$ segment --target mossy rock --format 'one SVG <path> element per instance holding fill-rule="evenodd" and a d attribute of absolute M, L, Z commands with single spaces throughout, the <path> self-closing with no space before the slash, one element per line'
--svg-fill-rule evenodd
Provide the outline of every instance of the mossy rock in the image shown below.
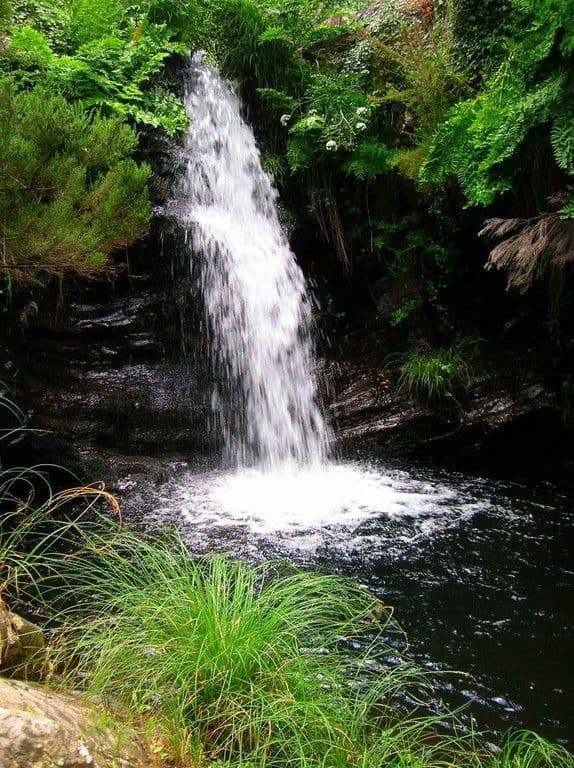
<path fill-rule="evenodd" d="M 39 626 L 10 611 L 4 601 L 0 597 L 0 671 L 15 677 L 37 677 L 43 664 L 45 653 L 45 644 L 42 630 Z"/>

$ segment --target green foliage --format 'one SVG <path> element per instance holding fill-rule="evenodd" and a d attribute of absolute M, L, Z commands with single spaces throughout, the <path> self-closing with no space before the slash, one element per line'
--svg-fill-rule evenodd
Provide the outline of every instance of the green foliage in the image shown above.
<path fill-rule="evenodd" d="M 415 299 L 410 299 L 406 301 L 392 313 L 389 322 L 392 327 L 396 328 L 407 322 L 415 313 L 418 307 L 418 301 Z"/>
<path fill-rule="evenodd" d="M 471 73 L 473 82 L 477 85 L 493 73 L 504 57 L 506 43 L 521 27 L 523 20 L 511 0 L 437 0 L 437 6 L 443 14 L 450 18 L 454 31 L 453 52 L 461 67 Z"/>
<path fill-rule="evenodd" d="M 343 163 L 343 168 L 345 172 L 359 180 L 367 180 L 389 172 L 391 168 L 391 162 L 395 153 L 384 144 L 372 140 L 368 140 L 358 145 L 357 147 Z"/>
<path fill-rule="evenodd" d="M 447 294 L 456 278 L 460 250 L 447 246 L 457 228 L 455 211 L 446 230 L 432 214 L 433 202 L 446 178 L 456 178 L 469 205 L 490 205 L 545 154 L 554 153 L 559 182 L 549 185 L 536 203 L 572 184 L 574 169 L 573 55 L 574 35 L 570 0 L 435 0 L 433 14 L 428 2 L 374 4 L 309 0 L 13 0 L 9 23 L 5 11 L 0 69 L 20 92 L 40 87 L 67 100 L 96 121 L 115 116 L 141 130 L 158 129 L 174 137 L 187 127 L 182 102 L 165 88 L 165 69 L 188 49 L 204 48 L 223 73 L 237 81 L 256 125 L 267 168 L 304 212 L 310 212 L 344 264 L 367 260 L 391 277 L 408 272 L 409 290 L 399 295 L 415 295 L 423 312 L 449 334 L 453 329 Z M 415 222 L 412 243 L 403 231 L 394 243 L 379 232 L 377 220 L 392 224 L 403 219 Z M 81 261 L 94 266 L 108 261 L 108 250 L 95 245 Z M 64 239 L 69 214 L 72 203 L 67 214 L 53 215 L 54 237 Z M 108 239 L 110 243 L 128 241 L 128 225 L 123 232 Z M 444 243 L 443 254 L 432 253 L 429 244 Z M 571 206 L 567 202 L 559 215 L 571 218 Z M 87 185 L 93 184 L 95 170 L 88 171 Z M 547 146 L 539 147 L 540 138 L 547 136 Z"/>
<path fill-rule="evenodd" d="M 99 28 L 98 15 L 80 5 L 73 8 L 84 11 L 76 21 L 71 20 L 71 30 L 79 44 L 72 55 L 57 55 L 52 49 L 48 38 L 32 27 L 24 27 L 12 34 L 6 54 L 17 83 L 20 79 L 26 84 L 41 84 L 63 94 L 71 101 L 79 101 L 85 109 L 97 108 L 129 118 L 135 123 L 163 128 L 170 136 L 185 129 L 187 122 L 182 103 L 156 83 L 171 55 L 185 53 L 186 46 L 172 39 L 174 33 L 164 25 L 151 24 L 147 19 L 119 28 L 110 28 L 104 15 Z M 76 30 L 84 18 L 90 20 L 90 26 L 81 28 L 81 33 Z M 96 38 L 99 30 L 103 35 Z"/>
<path fill-rule="evenodd" d="M 39 282 L 44 276 L 63 276 L 70 273 L 86 276 L 95 275 L 108 265 L 110 255 L 119 248 L 130 244 L 146 231 L 151 212 L 146 188 L 150 170 L 145 164 L 138 165 L 131 157 L 137 142 L 135 131 L 120 121 L 96 114 L 91 118 L 79 108 L 39 86 L 29 92 L 15 94 L 10 82 L 2 81 L 0 87 L 0 234 L 3 245 L 1 269 L 19 284 Z"/>
<path fill-rule="evenodd" d="M 0 0 L 0 24 L 2 24 L 9 20 L 12 12 L 12 6 L 10 0 Z"/>
<path fill-rule="evenodd" d="M 456 402 L 458 396 L 465 394 L 472 380 L 472 371 L 465 358 L 465 353 L 469 347 L 476 344 L 476 339 L 465 339 L 451 347 L 434 350 L 430 352 L 421 352 L 413 350 L 406 354 L 401 367 L 401 374 L 399 380 L 399 390 L 407 393 L 416 399 L 429 403 L 441 403 Z"/>
<path fill-rule="evenodd" d="M 70 33 L 73 40 L 80 45 L 108 36 L 115 30 L 120 28 L 124 10 L 123 5 L 119 0 L 99 0 L 95 3 L 91 0 L 75 0 L 71 6 L 70 13 Z"/>
<path fill-rule="evenodd" d="M 9 33 L 26 27 L 30 27 L 38 31 L 42 36 L 50 41 L 50 47 L 59 54 L 68 52 L 71 43 L 70 34 L 70 11 L 68 3 L 63 0 L 12 0 L 10 11 L 1 21 Z"/>
<path fill-rule="evenodd" d="M 403 129 L 402 143 L 408 146 L 421 146 L 426 148 L 434 132 L 444 119 L 451 106 L 469 94 L 469 89 L 466 72 L 458 66 L 454 58 L 454 37 L 453 24 L 449 16 L 438 16 L 430 30 L 426 30 L 422 24 L 412 24 L 392 48 L 387 44 L 382 45 L 379 54 L 383 59 L 388 57 L 395 61 L 396 70 L 385 77 L 385 100 L 398 104 L 402 108 L 405 121 Z"/>
<path fill-rule="evenodd" d="M 558 166 L 568 173 L 574 172 L 571 104 L 574 92 L 572 52 L 572 16 L 570 0 L 549 0 L 533 3 L 528 0 L 515 0 L 517 9 L 528 15 L 528 23 L 495 75 L 487 82 L 484 92 L 473 99 L 457 104 L 450 113 L 447 120 L 437 131 L 421 175 L 424 180 L 438 182 L 450 175 L 456 176 L 470 204 L 489 205 L 500 192 L 510 189 L 516 171 L 518 154 L 535 127 L 550 125 L 550 137 Z"/>
<path fill-rule="evenodd" d="M 298 41 L 291 29 L 296 17 L 290 15 L 285 20 L 285 25 L 277 26 L 273 3 L 259 3 L 254 0 L 206 0 L 205 9 L 207 14 L 206 37 L 208 47 L 212 49 L 223 73 L 239 80 L 244 90 L 259 88 L 274 89 L 280 91 L 287 85 L 289 89 L 296 89 L 304 77 L 304 70 L 298 48 Z"/>
<path fill-rule="evenodd" d="M 7 47 L 7 55 L 24 66 L 32 66 L 36 65 L 40 68 L 48 67 L 54 61 L 54 55 L 47 40 L 42 33 L 33 28 L 28 26 L 24 26 L 13 34 Z"/>
<path fill-rule="evenodd" d="M 500 755 L 496 761 L 497 768 L 567 768 L 573 759 L 571 754 L 559 746 L 551 744 L 539 736 L 530 732 L 516 732 L 510 734 L 505 743 Z"/>
<path fill-rule="evenodd" d="M 566 198 L 566 202 L 559 212 L 560 216 L 565 219 L 574 219 L 574 188 L 570 188 L 568 191 L 568 194 Z"/>
<path fill-rule="evenodd" d="M 79 669 L 90 693 L 110 694 L 131 712 L 162 716 L 174 741 L 193 743 L 206 761 L 223 760 L 231 764 L 304 765 L 347 766 L 350 754 L 359 761 L 376 760 L 382 741 L 369 733 L 368 711 L 378 697 L 383 708 L 386 696 L 407 683 L 410 674 L 407 668 L 377 682 L 360 657 L 345 663 L 341 641 L 377 630 L 369 617 L 377 603 L 362 589 L 335 578 L 307 573 L 276 574 L 272 566 L 253 567 L 216 557 L 201 563 L 192 561 L 183 543 L 174 535 L 152 544 L 126 534 L 117 538 L 88 540 L 86 549 L 57 566 L 56 575 L 75 591 L 75 606 L 65 612 L 67 644 L 72 648 L 73 678 Z M 387 752 L 393 728 L 388 728 L 384 745 Z M 318 651 L 327 644 L 328 655 Z M 361 673 L 362 686 L 355 685 Z"/>
<path fill-rule="evenodd" d="M 551 141 L 554 154 L 557 163 L 560 168 L 567 173 L 574 176 L 574 108 L 570 109 L 565 109 L 562 114 L 558 115 L 552 126 Z"/>
<path fill-rule="evenodd" d="M 0 54 L 0 72 L 4 73 L 0 108 L 1 156 L 0 219 L 3 273 L 9 293 L 15 285 L 31 284 L 72 273 L 89 278 L 109 268 L 112 253 L 132 243 L 146 232 L 151 213 L 147 190 L 150 168 L 133 160 L 138 137 L 131 126 L 157 128 L 172 136 L 188 127 L 182 102 L 164 88 L 163 77 L 168 60 L 187 51 L 192 32 L 199 34 L 195 3 L 190 7 L 182 0 L 81 0 L 45 2 L 41 0 L 14 0 L 10 16 L 4 16 L 5 44 Z"/>

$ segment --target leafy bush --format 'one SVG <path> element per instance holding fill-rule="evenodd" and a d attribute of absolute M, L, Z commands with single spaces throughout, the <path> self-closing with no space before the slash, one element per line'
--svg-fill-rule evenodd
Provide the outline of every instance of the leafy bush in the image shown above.
<path fill-rule="evenodd" d="M 523 20 L 511 0 L 437 0 L 436 4 L 442 13 L 450 17 L 454 32 L 453 53 L 462 68 L 471 73 L 473 84 L 480 85 L 484 78 L 490 76 L 504 58 L 506 42 L 521 28 Z"/>
<path fill-rule="evenodd" d="M 501 193 L 511 188 L 520 151 L 533 129 L 539 126 L 548 126 L 548 138 L 552 145 L 557 165 L 568 175 L 574 174 L 573 92 L 574 82 L 574 32 L 570 0 L 514 0 L 515 9 L 526 16 L 527 20 L 522 33 L 495 74 L 476 98 L 459 103 L 451 111 L 446 121 L 437 131 L 421 175 L 424 180 L 438 182 L 451 175 L 456 176 L 470 205 L 488 205 Z"/>
<path fill-rule="evenodd" d="M 101 9 L 87 9 L 79 2 L 72 6 L 72 15 L 65 26 L 73 36 L 70 53 L 58 55 L 52 47 L 50 38 L 34 27 L 24 26 L 12 32 L 6 51 L 6 60 L 16 83 L 25 86 L 40 84 L 66 96 L 71 101 L 79 101 L 84 109 L 97 108 L 129 118 L 136 123 L 161 128 L 171 135 L 183 130 L 187 124 L 183 105 L 158 84 L 157 79 L 162 72 L 169 57 L 186 52 L 186 45 L 173 40 L 174 32 L 165 26 L 151 23 L 145 15 L 139 20 L 116 25 L 108 16 L 113 10 L 119 20 L 125 21 L 119 6 L 109 4 Z"/>
<path fill-rule="evenodd" d="M 449 109 L 470 93 L 467 72 L 455 62 L 454 49 L 454 27 L 450 15 L 437 15 L 433 24 L 429 27 L 422 18 L 404 25 L 400 34 L 394 34 L 387 40 L 378 40 L 373 44 L 377 61 L 386 63 L 390 60 L 393 64 L 392 68 L 374 64 L 382 73 L 382 80 L 385 90 L 384 100 L 398 108 L 402 124 L 398 140 L 401 147 L 395 162 L 400 171 L 408 177 L 416 178 L 434 132 L 443 121 Z"/>
<path fill-rule="evenodd" d="M 138 141 L 135 132 L 120 120 L 88 115 L 59 96 L 40 86 L 29 92 L 15 93 L 10 81 L 1 81 L 0 87 L 0 234 L 3 244 L 1 269 L 17 284 L 36 283 L 44 277 L 72 274 L 90 277 L 106 269 L 111 253 L 130 244 L 145 233 L 151 213 L 147 189 L 150 170 L 146 164 L 137 164 L 131 157 Z"/>

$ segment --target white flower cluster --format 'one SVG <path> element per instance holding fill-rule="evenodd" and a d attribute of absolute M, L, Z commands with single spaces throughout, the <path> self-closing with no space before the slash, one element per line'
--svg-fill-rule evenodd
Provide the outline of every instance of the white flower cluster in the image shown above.
<path fill-rule="evenodd" d="M 286 127 L 290 121 L 291 117 L 291 115 L 287 114 L 281 115 L 280 122 L 283 127 Z"/>
<path fill-rule="evenodd" d="M 369 112 L 368 108 L 363 106 L 356 109 L 356 113 L 357 117 L 361 118 L 365 118 Z M 359 120 L 355 125 L 355 129 L 360 132 L 365 131 L 367 127 L 367 123 L 363 120 Z"/>
<path fill-rule="evenodd" d="M 337 151 L 338 147 L 337 142 L 333 140 L 329 140 L 326 144 L 326 149 L 331 152 Z"/>

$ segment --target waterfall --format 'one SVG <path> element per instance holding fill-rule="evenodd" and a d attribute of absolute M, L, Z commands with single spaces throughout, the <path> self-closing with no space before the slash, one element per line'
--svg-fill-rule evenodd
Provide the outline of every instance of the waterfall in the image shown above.
<path fill-rule="evenodd" d="M 287 240 L 278 216 L 277 193 L 268 174 L 264 171 L 253 132 L 241 116 L 241 102 L 234 88 L 196 54 L 191 62 L 185 78 L 185 107 L 191 123 L 184 144 L 183 168 L 176 186 L 176 215 L 186 234 L 186 248 L 198 278 L 204 305 L 214 377 L 213 409 L 223 436 L 227 459 L 238 466 L 254 466 L 267 470 L 289 464 L 304 465 L 321 464 L 327 457 L 328 431 L 317 399 L 316 366 L 312 337 L 312 304 L 306 281 Z"/>

